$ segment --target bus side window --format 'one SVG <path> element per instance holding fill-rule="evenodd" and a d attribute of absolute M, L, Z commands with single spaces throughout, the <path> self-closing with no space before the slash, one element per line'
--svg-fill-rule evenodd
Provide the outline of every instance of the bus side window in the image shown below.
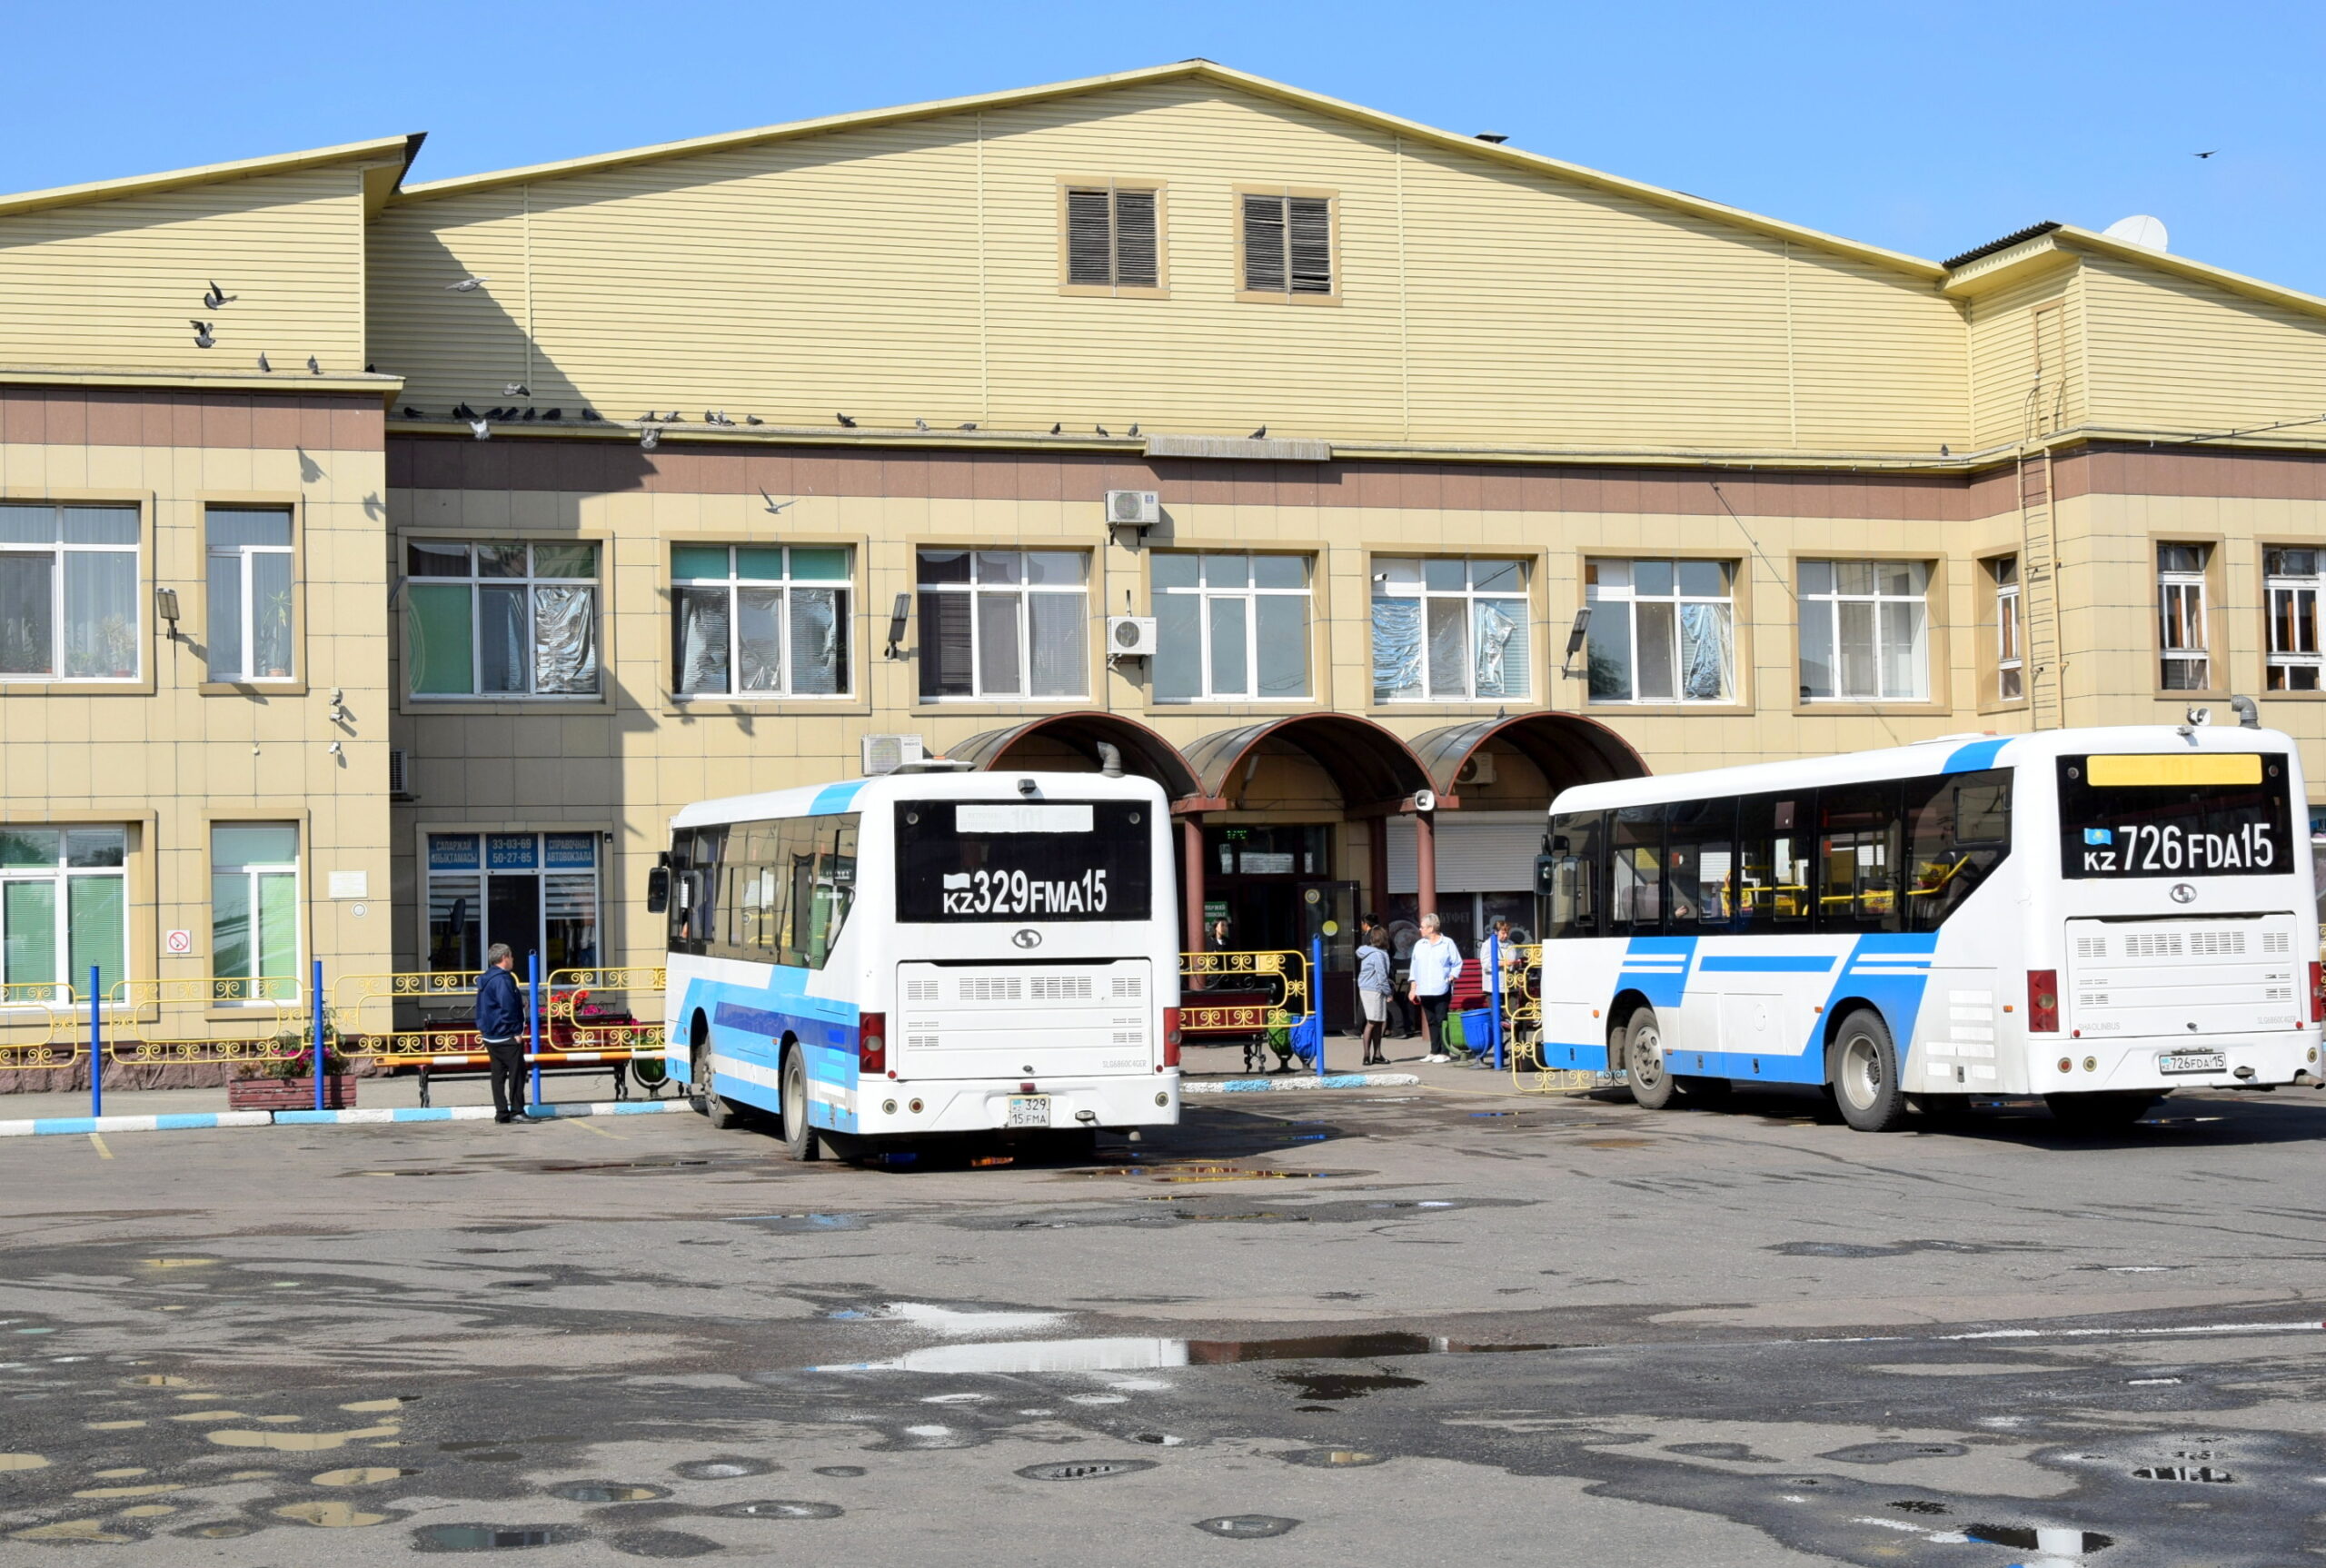
<path fill-rule="evenodd" d="M 1907 839 L 1904 929 L 1918 932 L 1935 931 L 2007 856 L 2009 848 L 2013 769 L 2000 769 L 1904 780 L 1904 804 Z"/>
<path fill-rule="evenodd" d="M 1814 797 L 1757 795 L 1742 798 L 1738 803 L 1737 850 L 1737 928 L 1744 931 L 1805 928 L 1810 924 L 1813 903 L 1803 819 L 1814 808 Z"/>
<path fill-rule="evenodd" d="M 1734 847 L 1736 803 L 1733 799 L 1672 804 L 1666 807 L 1668 913 L 1670 930 L 1720 929 L 1730 926 L 1735 908 Z"/>
<path fill-rule="evenodd" d="M 1547 897 L 1546 940 L 1599 936 L 1602 908 L 1599 898 L 1605 843 L 1605 812 L 1566 813 L 1551 819 L 1549 849 L 1552 862 Z"/>
<path fill-rule="evenodd" d="M 1831 932 L 1894 932 L 1900 929 L 1899 866 L 1902 829 L 1900 785 L 1892 779 L 1872 783 L 1825 788 L 1817 796 L 1820 829 L 1816 878 L 1817 929 Z"/>
<path fill-rule="evenodd" d="M 1612 825 L 1608 910 L 1608 930 L 1610 935 L 1650 935 L 1661 933 L 1664 926 L 1664 805 L 1616 809 Z"/>

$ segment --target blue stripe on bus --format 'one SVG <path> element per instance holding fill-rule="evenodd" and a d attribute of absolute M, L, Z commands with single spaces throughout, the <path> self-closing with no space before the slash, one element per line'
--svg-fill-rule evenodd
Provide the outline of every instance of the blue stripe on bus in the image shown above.
<path fill-rule="evenodd" d="M 1994 767 L 1997 755 L 2012 738 L 2003 737 L 1980 739 L 1959 746 L 1951 752 L 1940 770 L 1945 773 L 1987 769 Z"/>
<path fill-rule="evenodd" d="M 710 1020 L 719 1027 L 735 1029 L 778 1039 L 793 1026 L 790 1016 L 760 1009 L 747 1007 L 722 1001 L 717 1004 Z"/>
<path fill-rule="evenodd" d="M 1826 998 L 1826 1004 L 1804 1043 L 1803 1059 L 1817 1064 L 1819 1082 L 1823 1080 L 1824 1033 L 1838 1005 L 1852 997 L 1863 998 L 1879 1010 L 1891 1032 L 1900 1070 L 1904 1073 L 1929 977 L 1927 968 L 1938 940 L 1937 932 L 1904 934 L 1866 934 L 1859 937 Z"/>
<path fill-rule="evenodd" d="M 1689 967 L 1698 938 L 1684 937 L 1637 937 L 1630 938 L 1618 983 L 1641 991 L 1651 1006 L 1662 1008 L 1677 1008 L 1685 994 Z M 1604 1047 L 1599 1049 L 1604 1061 Z"/>
<path fill-rule="evenodd" d="M 857 795 L 862 787 L 862 779 L 829 785 L 819 791 L 809 807 L 809 815 L 838 814 L 849 811 Z"/>
<path fill-rule="evenodd" d="M 765 985 L 750 985 L 701 977 L 691 978 L 678 1017 L 684 1021 L 699 1011 L 707 1019 L 712 1050 L 772 1072 L 780 1067 L 780 1041 L 788 1033 L 800 1044 L 810 1085 L 854 1093 L 859 1085 L 858 1009 L 852 1003 L 805 995 L 807 970 L 775 965 Z M 726 1098 L 780 1114 L 778 1090 L 719 1073 L 712 1087 Z M 857 1123 L 853 1109 L 811 1097 L 808 1114 L 810 1126 L 850 1132 Z M 691 1063 L 682 1057 L 671 1063 L 671 1072 L 683 1081 L 691 1079 Z"/>
<path fill-rule="evenodd" d="M 1797 955 L 1708 955 L 1702 959 L 1698 967 L 1704 972 L 1784 972 L 1824 973 L 1832 969 L 1837 960 L 1830 957 Z"/>

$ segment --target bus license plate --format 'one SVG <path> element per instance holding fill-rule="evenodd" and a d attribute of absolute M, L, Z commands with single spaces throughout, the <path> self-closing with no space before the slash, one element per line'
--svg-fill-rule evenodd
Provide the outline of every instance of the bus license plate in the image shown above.
<path fill-rule="evenodd" d="M 1006 1126 L 1021 1126 L 1046 1127 L 1050 1126 L 1050 1096 L 1031 1096 L 1028 1097 L 1011 1097 L 1008 1103 Z"/>
<path fill-rule="evenodd" d="M 2225 1054 L 2218 1052 L 2181 1052 L 2162 1054 L 2159 1058 L 2159 1071 L 2164 1074 L 2217 1072 L 2227 1070 Z"/>

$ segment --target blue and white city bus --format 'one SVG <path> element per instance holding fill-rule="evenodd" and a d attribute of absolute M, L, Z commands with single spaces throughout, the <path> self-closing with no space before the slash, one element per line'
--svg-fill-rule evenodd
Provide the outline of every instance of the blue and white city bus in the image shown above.
<path fill-rule="evenodd" d="M 650 888 L 650 908 L 668 915 L 667 1061 L 716 1126 L 750 1107 L 778 1116 L 791 1157 L 849 1156 L 880 1142 L 1000 1130 L 1087 1143 L 1097 1131 L 1175 1123 L 1179 1110 L 1178 977 L 1172 842 L 1164 795 L 1152 780 L 1103 774 L 976 772 L 926 763 L 877 778 L 701 803 L 672 819 L 671 848 Z"/>
<path fill-rule="evenodd" d="M 1881 751 L 1575 787 L 1555 799 L 1538 882 L 1546 898 L 1541 1049 L 1546 1066 L 1625 1072 L 1637 1103 L 1656 1109 L 1683 1096 L 1712 1100 L 1740 1081 L 1825 1086 L 1853 1127 L 1884 1131 L 1900 1125 L 1911 1098 L 1939 1113 L 1983 1097 L 2043 1096 L 2061 1120 L 2098 1126 L 2128 1123 L 2176 1087 L 2255 1088 L 2318 1082 L 2322 1008 L 2312 859 L 2293 825 L 2307 799 L 2293 742 L 2276 731 L 2192 724 L 1945 739 Z"/>

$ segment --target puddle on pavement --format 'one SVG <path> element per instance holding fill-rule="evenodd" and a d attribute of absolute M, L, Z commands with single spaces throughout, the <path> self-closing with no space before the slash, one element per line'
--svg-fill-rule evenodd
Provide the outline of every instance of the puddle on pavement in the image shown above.
<path fill-rule="evenodd" d="M 94 1500 L 144 1497 L 166 1494 L 183 1490 L 184 1484 L 163 1483 L 89 1488 L 74 1492 L 72 1495 L 76 1499 Z"/>
<path fill-rule="evenodd" d="M 1193 1526 L 1215 1536 L 1234 1539 L 1251 1539 L 1278 1536 L 1287 1533 L 1301 1522 L 1296 1519 L 1261 1514 L 1241 1514 L 1211 1518 L 1195 1522 Z"/>
<path fill-rule="evenodd" d="M 1021 1478 L 1046 1481 L 1069 1481 L 1108 1477 L 1156 1468 L 1156 1462 L 1138 1459 L 1124 1459 L 1040 1464 L 1023 1467 L 1015 1472 Z"/>
<path fill-rule="evenodd" d="M 2227 1470 L 2207 1465 L 2155 1465 L 2134 1468 L 2131 1474 L 2135 1478 L 2144 1480 L 2213 1484 L 2232 1484 L 2236 1477 Z"/>
<path fill-rule="evenodd" d="M 1138 1336 L 1054 1340 L 1026 1340 L 933 1346 L 876 1361 L 818 1365 L 807 1370 L 824 1372 L 896 1370 L 950 1374 L 1115 1371 L 1267 1361 L 1376 1359 L 1386 1357 L 1534 1351 L 1556 1348 L 1548 1344 L 1485 1344 L 1399 1332 L 1243 1341 L 1208 1341 Z"/>
<path fill-rule="evenodd" d="M 607 1482 L 572 1482 L 556 1484 L 546 1489 L 551 1494 L 571 1501 L 593 1503 L 627 1503 L 660 1500 L 672 1495 L 669 1489 L 650 1484 Z"/>
<path fill-rule="evenodd" d="M 683 1478 L 692 1480 L 713 1480 L 741 1478 L 770 1474 L 780 1467 L 771 1463 L 753 1458 L 735 1456 L 720 1456 L 707 1459 L 683 1462 L 672 1466 L 673 1473 Z"/>
<path fill-rule="evenodd" d="M 1362 1451 L 1342 1449 L 1314 1448 L 1290 1451 L 1277 1455 L 1286 1462 L 1307 1467 L 1323 1468 L 1362 1467 L 1385 1464 L 1392 1456 Z"/>
<path fill-rule="evenodd" d="M 214 1265 L 223 1260 L 214 1256 L 166 1256 L 146 1258 L 139 1261 L 145 1267 L 157 1270 L 202 1267 Z"/>
<path fill-rule="evenodd" d="M 28 1453 L 0 1453 L 0 1472 L 30 1470 L 48 1467 L 51 1462 L 45 1456 Z"/>
<path fill-rule="evenodd" d="M 1425 1385 L 1424 1380 L 1385 1374 L 1355 1374 L 1285 1372 L 1275 1374 L 1276 1380 L 1296 1390 L 1305 1399 L 1327 1402 L 1340 1402 L 1366 1397 L 1373 1394 Z"/>
<path fill-rule="evenodd" d="M 2037 1552 L 2051 1557 L 2073 1557 L 2103 1550 L 2116 1543 L 2113 1536 L 2082 1530 L 1975 1523 L 1964 1526 L 1963 1533 L 1971 1541 Z"/>
<path fill-rule="evenodd" d="M 866 1467 L 850 1465 L 832 1465 L 815 1468 L 813 1473 L 823 1476 L 840 1478 L 852 1478 L 863 1476 L 868 1473 Z"/>
<path fill-rule="evenodd" d="M 212 1523 L 188 1526 L 173 1533 L 180 1536 L 199 1539 L 232 1539 L 244 1537 L 256 1533 L 257 1526 L 238 1521 L 220 1521 Z"/>
<path fill-rule="evenodd" d="M 103 1521 L 94 1519 L 64 1521 L 10 1532 L 10 1538 L 28 1542 L 67 1543 L 99 1544 L 126 1543 L 134 1540 L 133 1536 L 105 1530 Z"/>
<path fill-rule="evenodd" d="M 1684 1456 L 1742 1463 L 1775 1463 L 1774 1456 L 1759 1454 L 1745 1444 L 1731 1442 L 1690 1442 L 1665 1445 L 1665 1451 Z"/>
<path fill-rule="evenodd" d="M 373 1526 L 387 1521 L 389 1514 L 360 1511 L 353 1503 L 334 1500 L 320 1500 L 296 1503 L 276 1507 L 271 1511 L 276 1516 L 323 1528 L 357 1528 Z"/>
<path fill-rule="evenodd" d="M 419 1402 L 422 1395 L 408 1394 L 343 1404 L 338 1406 L 340 1410 L 352 1413 L 365 1414 L 394 1411 L 408 1404 Z"/>
<path fill-rule="evenodd" d="M 210 1431 L 204 1435 L 214 1444 L 232 1447 L 262 1448 L 287 1452 L 318 1452 L 343 1446 L 350 1440 L 395 1436 L 402 1429 L 394 1423 L 339 1432 L 303 1434 L 227 1428 Z"/>
<path fill-rule="evenodd" d="M 1943 1515 L 1950 1513 L 1949 1506 L 1933 1501 L 1916 1499 L 1893 1501 L 1887 1506 L 1907 1513 L 1929 1515 Z"/>
<path fill-rule="evenodd" d="M 583 1532 L 570 1526 L 546 1525 L 504 1525 L 482 1523 L 446 1523 L 422 1526 L 413 1531 L 414 1549 L 422 1552 L 457 1553 L 522 1549 L 572 1543 L 586 1538 Z"/>
<path fill-rule="evenodd" d="M 858 1231 L 867 1228 L 868 1221 L 863 1215 L 839 1213 L 800 1213 L 735 1216 L 731 1223 L 750 1224 L 777 1234 L 811 1234 Z"/>
<path fill-rule="evenodd" d="M 845 1511 L 839 1505 L 827 1503 L 796 1500 L 761 1500 L 725 1505 L 712 1511 L 719 1516 L 771 1519 L 829 1519 L 841 1516 Z"/>
<path fill-rule="evenodd" d="M 1933 1457 L 1959 1457 L 1970 1453 L 1964 1445 L 1948 1443 L 1878 1442 L 1848 1446 L 1822 1454 L 1818 1457 L 1844 1464 L 1884 1464 Z"/>
<path fill-rule="evenodd" d="M 416 1468 L 355 1467 L 331 1470 L 311 1476 L 311 1484 L 327 1487 L 343 1487 L 375 1484 L 420 1474 Z"/>
<path fill-rule="evenodd" d="M 134 1376 L 123 1381 L 128 1385 L 145 1387 L 186 1387 L 192 1385 L 192 1380 L 173 1374 L 148 1374 Z"/>

